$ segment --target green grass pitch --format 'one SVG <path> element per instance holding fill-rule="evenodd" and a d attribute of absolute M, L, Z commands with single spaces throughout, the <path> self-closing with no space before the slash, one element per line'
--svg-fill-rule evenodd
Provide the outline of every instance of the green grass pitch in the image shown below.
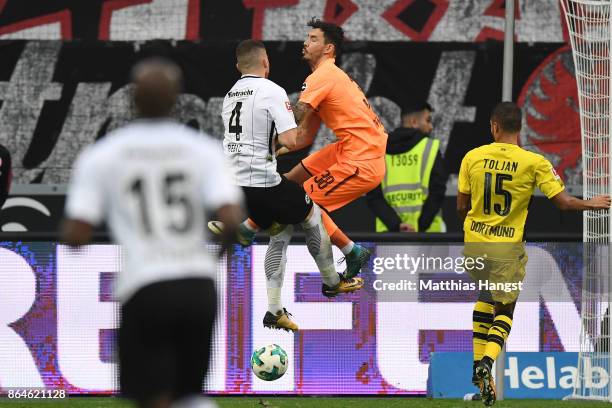
<path fill-rule="evenodd" d="M 483 407 L 482 402 L 466 402 L 458 400 L 448 400 L 405 397 L 386 397 L 382 398 L 374 397 L 351 398 L 337 397 L 221 397 L 215 398 L 220 408 L 322 408 L 362 408 L 376 407 L 393 408 L 407 407 L 424 408 L 476 408 Z M 129 408 L 133 405 L 116 398 L 71 397 L 63 400 L 11 400 L 4 398 L 0 398 L 0 407 L 46 408 L 53 407 L 86 408 Z M 540 400 L 507 400 L 496 403 L 493 407 L 502 408 L 551 408 L 606 407 L 606 404 L 597 402 Z"/>

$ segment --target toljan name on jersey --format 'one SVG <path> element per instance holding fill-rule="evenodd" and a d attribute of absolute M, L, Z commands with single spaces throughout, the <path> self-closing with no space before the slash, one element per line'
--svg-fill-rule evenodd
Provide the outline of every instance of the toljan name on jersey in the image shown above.
<path fill-rule="evenodd" d="M 518 168 L 518 162 L 512 161 L 499 160 L 484 158 L 484 163 L 483 168 L 491 170 L 502 171 L 517 172 Z"/>
<path fill-rule="evenodd" d="M 394 282 L 385 282 L 381 279 L 373 281 L 373 288 L 378 291 L 472 291 L 480 290 L 511 292 L 523 290 L 523 281 L 513 282 L 494 282 L 487 280 L 480 280 L 477 282 L 458 280 L 445 280 L 419 279 L 418 284 L 414 281 L 405 279 Z"/>

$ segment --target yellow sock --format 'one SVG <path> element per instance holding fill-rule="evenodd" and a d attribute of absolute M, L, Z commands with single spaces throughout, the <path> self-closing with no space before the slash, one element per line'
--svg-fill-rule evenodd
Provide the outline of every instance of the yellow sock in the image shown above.
<path fill-rule="evenodd" d="M 487 342 L 488 334 L 494 319 L 494 305 L 491 303 L 477 301 L 474 307 L 473 316 L 473 341 L 474 361 L 477 362 L 481 360 L 483 356 Z"/>
<path fill-rule="evenodd" d="M 501 314 L 496 316 L 488 333 L 487 342 L 484 353 L 484 355 L 495 361 L 509 335 L 512 325 L 512 317 L 505 314 Z"/>

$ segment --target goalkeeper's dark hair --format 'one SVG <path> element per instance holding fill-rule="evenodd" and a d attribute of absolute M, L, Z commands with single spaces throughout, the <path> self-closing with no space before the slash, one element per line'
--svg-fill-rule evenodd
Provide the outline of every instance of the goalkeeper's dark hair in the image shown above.
<path fill-rule="evenodd" d="M 323 32 L 324 36 L 325 44 L 333 44 L 335 49 L 335 54 L 336 56 L 340 54 L 342 45 L 344 41 L 344 30 L 339 26 L 333 23 L 325 22 L 320 19 L 314 17 L 306 24 L 314 29 L 319 29 Z"/>
<path fill-rule="evenodd" d="M 520 132 L 522 124 L 522 112 L 519 106 L 512 102 L 500 102 L 494 109 L 491 115 L 491 121 L 497 123 L 502 131 L 513 133 Z"/>

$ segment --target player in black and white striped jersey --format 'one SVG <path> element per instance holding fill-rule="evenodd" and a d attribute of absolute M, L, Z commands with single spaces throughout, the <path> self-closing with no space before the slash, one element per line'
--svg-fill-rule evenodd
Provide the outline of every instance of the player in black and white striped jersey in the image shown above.
<path fill-rule="evenodd" d="M 236 50 L 237 66 L 242 75 L 224 98 L 222 116 L 225 128 L 223 145 L 225 155 L 233 172 L 231 178 L 244 190 L 250 218 L 259 228 L 270 231 L 270 242 L 265 259 L 265 267 L 269 308 L 264 318 L 264 326 L 295 331 L 299 328 L 290 318 L 286 310 L 282 307 L 281 294 L 286 258 L 286 250 L 290 240 L 293 224 L 301 224 L 305 232 L 308 249 L 316 262 L 323 280 L 323 293 L 327 296 L 358 290 L 363 286 L 363 280 L 359 278 L 345 279 L 335 271 L 330 240 L 322 223 L 320 210 L 305 193 L 301 186 L 288 180 L 277 172 L 275 152 L 281 145 L 292 146 L 296 144 L 297 128 L 289 99 L 284 89 L 267 79 L 270 66 L 264 44 L 255 40 L 245 40 L 239 44 Z M 287 226 L 269 230 L 273 224 Z"/>

